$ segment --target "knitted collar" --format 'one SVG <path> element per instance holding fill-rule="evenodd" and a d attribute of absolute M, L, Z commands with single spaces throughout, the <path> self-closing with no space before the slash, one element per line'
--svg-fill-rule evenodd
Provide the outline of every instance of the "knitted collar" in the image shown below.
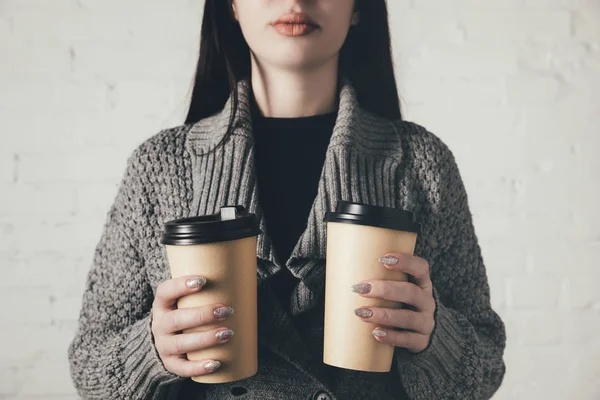
<path fill-rule="evenodd" d="M 311 285 L 310 281 L 320 281 L 326 252 L 326 225 L 323 221 L 324 212 L 334 209 L 338 200 L 345 200 L 369 203 L 368 193 L 377 190 L 380 205 L 394 207 L 395 189 L 391 183 L 394 178 L 394 165 L 399 162 L 399 146 L 394 144 L 399 139 L 397 127 L 393 122 L 362 109 L 359 105 L 355 89 L 348 79 L 341 75 L 338 87 L 338 112 L 334 128 L 327 151 L 325 164 L 335 165 L 333 151 L 341 147 L 357 149 L 362 157 L 388 158 L 382 171 L 364 171 L 364 176 L 350 175 L 347 164 L 324 169 L 319 183 L 317 196 L 311 208 L 306 228 L 292 252 L 289 260 L 276 260 L 271 241 L 266 230 L 266 221 L 258 203 L 256 178 L 251 158 L 234 162 L 228 174 L 233 181 L 226 188 L 215 188 L 203 182 L 202 195 L 195 194 L 197 202 L 192 205 L 193 210 L 200 209 L 204 212 L 218 212 L 218 207 L 226 204 L 216 204 L 224 197 L 218 191 L 227 190 L 230 199 L 248 199 L 249 204 L 240 204 L 257 215 L 263 234 L 258 236 L 257 255 L 260 260 L 258 267 L 259 280 L 274 274 L 281 268 L 287 267 L 296 277 L 304 279 L 313 275 L 316 279 L 306 279 L 305 284 Z M 219 158 L 215 151 L 232 152 L 238 151 L 240 141 L 253 146 L 250 94 L 250 82 L 246 79 L 238 82 L 238 111 L 234 119 L 232 135 L 238 138 L 237 145 L 233 146 L 231 138 L 221 143 L 226 135 L 231 114 L 232 95 L 228 100 L 221 112 L 193 124 L 187 135 L 187 147 L 198 166 L 216 162 Z M 375 188 L 375 182 L 385 186 Z"/>
<path fill-rule="evenodd" d="M 340 83 L 338 87 L 338 113 L 330 145 L 332 146 L 350 141 L 368 142 L 369 138 L 361 123 L 361 117 L 362 111 L 359 106 L 356 92 L 349 79 L 344 76 L 340 76 Z M 221 112 L 201 120 L 194 124 L 188 133 L 188 140 L 195 154 L 201 155 L 214 149 L 222 140 L 227 132 L 232 111 L 233 96 L 230 96 Z M 251 84 L 249 79 L 242 79 L 237 83 L 238 97 L 238 110 L 234 118 L 233 127 L 233 135 L 239 135 L 253 143 L 250 94 L 251 92 Z"/>

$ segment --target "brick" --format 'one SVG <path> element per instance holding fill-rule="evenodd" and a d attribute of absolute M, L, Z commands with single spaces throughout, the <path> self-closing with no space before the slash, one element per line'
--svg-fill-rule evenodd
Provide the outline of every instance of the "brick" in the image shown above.
<path fill-rule="evenodd" d="M 53 298 L 51 316 L 55 322 L 77 322 L 80 313 L 83 293 L 83 284 L 86 280 L 81 280 L 82 286 L 80 290 L 75 290 L 72 288 L 68 291 L 64 291 L 60 293 L 56 293 Z"/>
<path fill-rule="evenodd" d="M 13 22 L 11 18 L 3 16 L 0 16 L 0 45 L 4 46 L 8 44 L 13 37 Z"/>
<path fill-rule="evenodd" d="M 19 91 L 11 91 L 20 86 L 24 87 L 29 79 L 45 79 L 49 82 L 53 79 L 62 79 L 63 81 L 69 76 L 71 69 L 71 61 L 69 55 L 68 49 L 65 45 L 61 48 L 57 46 L 35 46 L 15 40 L 9 41 L 3 39 L 3 54 L 10 54 L 10 57 L 4 56 L 0 65 L 0 75 L 11 77 L 10 81 L 5 79 L 0 82 L 0 92 L 9 93 L 13 96 L 20 95 Z M 38 86 L 36 92 L 36 96 L 29 99 L 34 102 L 40 98 L 44 98 L 44 88 Z M 14 83 L 15 79 L 23 81 L 19 83 Z M 4 96 L 0 96 L 0 100 L 4 100 Z M 20 91 L 26 90 L 21 87 Z M 44 59 L 44 63 L 39 61 Z M 4 104 L 0 102 L 0 107 Z"/>
<path fill-rule="evenodd" d="M 535 228 L 539 232 L 536 239 L 528 241 L 527 250 L 527 267 L 529 271 L 546 276 L 556 278 L 560 278 L 564 277 L 566 272 L 578 264 L 573 259 L 576 249 L 565 237 L 561 237 L 557 235 L 558 231 L 547 226 L 548 221 L 547 214 L 541 212 L 538 219 L 528 219 L 527 224 Z M 551 247 L 548 243 L 552 243 Z M 544 220 L 544 214 L 546 215 Z"/>
<path fill-rule="evenodd" d="M 443 76 L 447 75 L 471 78 L 483 76 L 497 76 L 497 74 L 517 73 L 517 55 L 510 44 L 492 46 L 485 44 L 469 42 L 465 45 L 435 43 L 424 45 L 400 55 L 400 63 L 403 67 L 403 72 L 410 75 L 417 74 L 430 74 L 434 76 Z"/>
<path fill-rule="evenodd" d="M 0 282 L 0 288 L 37 288 L 43 290 L 51 287 L 57 290 L 66 290 L 71 291 L 82 288 L 93 256 L 92 250 L 87 254 L 72 254 L 61 246 L 51 251 L 39 252 L 28 251 L 21 254 L 0 254 L 2 265 L 6 267 L 4 271 L 4 278 Z"/>
<path fill-rule="evenodd" d="M 522 321 L 516 333 L 518 337 L 519 344 L 523 346 L 559 346 L 566 337 L 564 333 L 564 319 L 561 312 L 553 311 L 545 311 L 525 312 L 513 310 Z"/>
<path fill-rule="evenodd" d="M 595 281 L 586 276 L 572 276 L 568 278 L 569 298 L 570 306 L 574 309 L 593 309 L 600 310 L 600 292 Z"/>
<path fill-rule="evenodd" d="M 511 246 L 514 242 L 510 234 L 504 235 L 497 235 L 484 240 L 487 237 L 482 233 L 477 236 L 481 236 L 480 243 L 487 271 L 495 276 L 505 278 L 522 275 L 526 271 L 527 255 L 526 249 L 522 248 Z M 479 231 L 484 231 L 483 227 L 487 221 L 477 218 L 475 227 Z M 503 291 L 503 287 L 498 289 Z"/>
<path fill-rule="evenodd" d="M 423 9 L 435 9 L 450 10 L 463 9 L 474 10 L 472 9 L 481 10 L 490 10 L 517 9 L 521 4 L 521 0 L 491 1 L 483 2 L 475 0 L 453 0 L 449 1 L 439 0 L 419 0 L 414 3 L 414 7 L 418 10 Z"/>
<path fill-rule="evenodd" d="M 164 116 L 156 111 L 147 111 L 152 108 L 149 106 L 144 113 L 129 113 L 126 108 L 120 109 L 113 109 L 102 112 L 92 113 L 88 119 L 98 121 L 91 125 L 82 118 L 75 123 L 74 129 L 77 133 L 77 139 L 80 146 L 87 149 L 92 148 L 107 148 L 118 147 L 120 152 L 126 159 L 134 150 L 134 149 L 146 139 L 159 131 L 163 127 L 175 126 L 181 123 L 182 119 L 177 123 L 173 125 L 162 125 Z M 166 110 L 171 107 L 165 107 Z"/>
<path fill-rule="evenodd" d="M 496 212 L 488 209 L 484 212 L 478 213 L 474 215 L 473 219 L 477 235 L 488 244 L 492 245 L 497 249 L 494 253 L 497 261 L 506 264 L 506 261 L 513 266 L 505 265 L 503 266 L 514 271 L 515 268 L 521 268 L 524 260 L 523 253 L 517 249 L 511 248 L 510 244 L 513 241 L 508 241 L 508 238 L 521 236 L 522 224 L 518 218 L 511 218 L 507 211 L 500 209 Z"/>
<path fill-rule="evenodd" d="M 75 394 L 75 389 L 73 388 L 71 379 L 68 373 L 69 370 L 67 357 L 63 357 L 46 360 L 42 359 L 35 362 L 33 366 L 29 368 L 25 368 L 20 371 L 21 377 L 25 383 L 21 388 L 22 395 L 54 395 L 63 394 L 71 396 Z"/>
<path fill-rule="evenodd" d="M 160 56 L 160 63 L 157 59 L 156 47 L 150 46 L 134 46 L 130 48 L 104 44 L 73 45 L 73 57 L 72 64 L 74 77 L 78 79 L 119 79 L 124 77 L 132 79 L 174 78 L 180 76 L 186 76 L 193 70 L 196 59 L 196 52 L 174 48 L 164 48 Z M 115 60 L 107 63 L 106 60 Z"/>
<path fill-rule="evenodd" d="M 55 112 L 59 111 L 66 112 L 74 109 L 91 110 L 104 110 L 110 108 L 107 85 L 100 83 L 66 82 L 59 79 L 54 80 L 30 79 L 24 80 L 0 81 L 0 91 L 13 94 L 9 97 L 0 97 L 0 108 L 5 108 L 11 110 L 21 110 L 36 107 L 44 108 L 48 107 Z M 25 75 L 31 75 L 27 71 Z"/>
<path fill-rule="evenodd" d="M 465 78 L 432 77 L 425 75 L 413 74 L 412 79 L 403 81 L 400 91 L 405 99 L 410 101 L 411 105 L 415 104 L 424 103 L 428 104 L 435 103 L 449 104 L 456 100 L 457 93 L 460 93 L 462 104 L 476 104 L 482 107 L 489 105 L 499 105 L 505 102 L 505 89 L 504 80 L 499 77 L 479 77 Z"/>
<path fill-rule="evenodd" d="M 561 0 L 524 0 L 524 2 L 523 6 L 528 8 L 539 9 L 560 9 L 561 7 Z"/>
<path fill-rule="evenodd" d="M 90 215 L 83 218 L 72 217 L 68 218 L 62 217 L 55 217 L 23 219 L 19 220 L 18 218 L 6 219 L 0 223 L 0 247 L 0 253 L 17 252 L 14 256 L 20 256 L 26 252 L 38 253 L 55 251 L 59 249 L 76 256 L 88 256 L 100 237 L 102 227 L 106 218 L 105 215 Z"/>
<path fill-rule="evenodd" d="M 597 99 L 599 94 L 596 88 L 600 82 L 600 78 L 597 73 L 597 69 L 600 68 L 600 43 L 596 44 L 590 44 L 585 48 L 588 53 L 586 57 L 586 62 L 582 62 L 582 69 L 570 73 L 568 70 L 564 75 L 564 79 L 567 85 L 568 85 L 560 99 L 559 106 L 563 106 L 576 107 L 577 100 L 585 100 L 578 105 L 585 108 L 583 110 L 598 109 L 598 104 L 590 103 L 587 102 L 596 99 Z M 581 96 L 579 99 L 575 96 Z"/>
<path fill-rule="evenodd" d="M 14 185 L 3 192 L 2 196 L 0 196 L 0 217 L 9 215 L 14 216 L 66 215 L 73 214 L 75 207 L 75 194 L 72 186 L 56 184 L 36 184 L 34 185 Z"/>
<path fill-rule="evenodd" d="M 447 12 L 427 12 L 402 9 L 397 12 L 392 11 L 394 7 L 390 7 L 389 13 L 390 29 L 393 34 L 392 38 L 394 47 L 400 50 L 396 53 L 400 53 L 413 46 L 428 43 L 442 42 L 443 43 L 455 43 L 459 44 L 465 41 L 464 31 L 459 24 L 456 18 L 449 16 Z M 430 29 L 431 25 L 436 25 L 436 29 Z M 414 41 L 417 36 L 419 41 Z"/>
<path fill-rule="evenodd" d="M 16 155 L 9 153 L 0 153 L 0 184 L 12 183 L 14 180 L 16 169 Z"/>
<path fill-rule="evenodd" d="M 597 384 L 600 377 L 600 372 L 597 367 L 597 362 L 600 358 L 600 342 L 596 341 L 583 346 L 578 344 L 571 353 L 572 363 L 577 366 L 573 371 L 577 371 L 576 378 L 572 383 L 572 388 L 571 392 L 576 392 L 583 398 L 595 399 L 599 397 L 600 393 L 600 389 Z"/>
<path fill-rule="evenodd" d="M 24 183 L 31 184 L 43 182 L 116 182 L 122 177 L 129 151 L 124 151 L 117 148 L 97 148 L 72 152 L 66 152 L 47 154 L 24 154 L 20 161 L 19 179 Z"/>
<path fill-rule="evenodd" d="M 114 200 L 118 189 L 118 183 L 105 184 L 93 184 L 81 185 L 77 190 L 77 203 L 76 207 L 78 216 L 99 215 L 103 215 L 108 211 Z"/>
<path fill-rule="evenodd" d="M 204 3 L 190 2 L 187 0 L 173 0 L 167 7 L 162 3 L 152 3 L 142 0 L 130 0 L 129 5 L 134 9 L 138 10 L 141 15 L 154 14 L 167 14 L 172 13 L 176 15 L 183 15 L 197 13 L 201 14 L 197 18 L 201 17 L 202 12 L 204 8 Z M 115 7 L 121 3 L 116 0 L 109 0 L 102 2 L 98 2 L 94 0 L 78 0 L 77 3 L 78 8 L 87 12 L 102 15 L 118 15 L 123 13 Z"/>
<path fill-rule="evenodd" d="M 0 314 L 6 319 L 11 321 L 11 324 L 23 326 L 28 325 L 38 325 L 49 324 L 51 319 L 50 312 L 52 308 L 48 295 L 40 295 L 39 289 L 34 289 L 26 288 L 4 288 L 0 294 Z"/>
<path fill-rule="evenodd" d="M 69 108 L 65 101 L 42 108 L 36 112 L 36 118 L 30 118 L 25 99 L 21 103 L 8 101 L 8 107 L 12 110 L 2 115 L 3 127 L 6 132 L 14 132 L 15 134 L 0 135 L 0 162 L 6 163 L 8 168 L 14 153 L 46 153 L 88 151 L 92 148 L 109 148 L 117 146 L 125 153 L 130 153 L 144 140 L 169 125 L 161 125 L 168 116 L 163 110 L 172 110 L 174 102 L 164 103 L 157 94 L 163 92 L 156 87 L 170 87 L 170 84 L 158 84 L 150 83 L 145 91 L 141 86 L 137 94 L 128 93 L 126 97 L 119 94 L 112 94 L 107 90 L 93 100 L 89 94 L 72 95 Z M 6 173 L 12 181 L 12 173 L 3 168 L 0 174 Z M 59 123 L 47 124 L 51 120 L 61 121 Z M 76 105 L 84 96 L 88 99 Z M 177 115 L 177 121 L 183 121 L 183 117 Z M 72 110 L 78 108 L 79 112 L 73 114 Z M 103 86 L 99 84 L 96 89 Z"/>
<path fill-rule="evenodd" d="M 0 344 L 0 364 L 18 365 L 21 367 L 32 367 L 39 359 L 67 359 L 67 350 L 70 343 L 75 335 L 76 327 L 76 323 L 72 321 L 63 322 L 59 321 L 54 323 L 44 323 L 36 324 L 16 325 L 8 331 L 3 333 L 3 340 Z M 26 346 L 15 346 L 15 343 L 26 343 Z"/>
<path fill-rule="evenodd" d="M 571 33 L 571 16 L 568 11 L 556 10 L 545 11 L 541 10 L 521 10 L 517 12 L 510 10 L 494 10 L 492 11 L 466 11 L 460 13 L 460 21 L 464 27 L 468 41 L 484 42 L 489 44 L 499 42 L 521 42 L 525 40 L 535 40 L 550 41 L 569 37 Z"/>
<path fill-rule="evenodd" d="M 566 39 L 553 41 L 530 41 L 522 43 L 518 45 L 519 58 L 522 68 L 526 68 L 549 73 L 559 74 L 565 76 L 572 74 L 576 74 L 582 70 L 593 66 L 593 62 L 598 59 L 591 48 L 589 43 L 577 39 L 570 38 Z"/>
<path fill-rule="evenodd" d="M 598 10 L 598 4 L 597 0 L 559 0 L 562 7 L 579 10 Z"/>
<path fill-rule="evenodd" d="M 579 143 L 583 140 L 593 143 L 596 139 L 593 117 L 600 111 L 597 105 L 589 104 L 588 101 L 596 101 L 591 93 L 588 98 L 578 107 L 572 101 L 576 92 L 584 99 L 586 94 L 570 83 L 565 85 L 563 93 L 569 97 L 562 97 L 561 101 L 552 105 L 556 115 L 552 119 L 548 118 L 547 104 L 530 104 L 525 107 L 526 128 L 529 133 L 526 143 L 529 151 L 552 151 L 557 149 L 555 145 L 565 146 L 558 149 L 566 153 L 571 152 L 570 156 L 577 156 L 570 147 Z M 545 138 L 548 140 L 548 144 L 535 142 L 537 136 L 530 133 L 546 132 Z M 556 133 L 570 131 L 570 135 L 560 135 Z M 570 164 L 576 160 L 569 160 Z M 578 167 L 574 163 L 572 167 Z M 565 92 L 573 92 L 568 94 Z"/>
<path fill-rule="evenodd" d="M 17 246 L 18 241 L 15 235 L 16 225 L 16 221 L 6 220 L 0 219 L 0 254 L 4 253 L 13 252 L 18 249 Z"/>
<path fill-rule="evenodd" d="M 494 140 L 494 146 L 500 145 L 509 146 L 511 141 L 515 140 L 523 123 L 522 110 L 517 110 L 501 105 L 477 103 L 477 115 L 473 114 L 474 104 L 458 102 L 453 98 L 444 103 L 437 101 L 433 95 L 429 95 L 429 100 L 419 94 L 417 88 L 411 90 L 417 98 L 414 102 L 411 94 L 405 95 L 403 89 L 412 86 L 424 85 L 426 87 L 431 87 L 426 83 L 410 83 L 401 78 L 400 92 L 407 103 L 404 109 L 406 119 L 417 122 L 442 138 L 452 149 L 460 143 L 477 143 L 473 147 L 480 151 L 474 151 L 466 158 L 462 159 L 459 167 L 467 173 L 478 169 L 465 165 L 465 163 L 472 162 L 473 158 L 479 156 L 486 161 L 491 154 L 480 147 Z M 473 135 L 473 132 L 479 131 L 485 122 L 486 135 Z M 518 160 L 518 157 L 509 165 L 502 161 L 502 168 L 512 168 Z M 519 151 L 518 147 L 512 151 Z M 472 165 L 480 165 L 477 159 L 477 164 Z"/>
<path fill-rule="evenodd" d="M 14 368 L 6 367 L 0 367 L 0 398 L 4 398 L 6 396 L 12 395 L 16 395 L 17 391 L 15 383 Z"/>
<path fill-rule="evenodd" d="M 587 10 L 593 10 L 594 8 L 598 9 L 598 4 L 597 0 L 525 0 L 524 6 L 529 8 L 558 9 L 564 9 L 576 11 Z"/>
<path fill-rule="evenodd" d="M 486 268 L 488 272 L 488 282 L 490 286 L 490 290 L 491 302 L 493 309 L 497 312 L 502 309 L 506 308 L 506 302 L 505 279 L 501 278 L 497 278 L 489 274 L 490 269 L 488 264 Z"/>
<path fill-rule="evenodd" d="M 490 176 L 486 179 L 481 179 L 481 177 L 475 176 L 471 178 L 470 174 L 463 173 L 463 181 L 467 189 L 471 211 L 475 219 L 484 218 L 494 218 L 494 215 L 500 215 L 505 218 L 510 225 L 518 225 L 518 218 L 521 216 L 511 213 L 512 198 L 511 195 L 512 182 L 504 177 L 496 178 L 491 170 L 495 167 L 490 166 Z M 462 163 L 463 169 L 473 171 L 472 166 L 466 162 Z M 493 196 L 492 194 L 499 189 L 499 195 Z M 511 218 L 516 221 L 510 221 Z M 483 215 L 485 212 L 488 216 Z M 482 209 L 482 212 L 477 211 Z"/>
<path fill-rule="evenodd" d="M 587 39 L 598 38 L 600 35 L 600 29 L 598 19 L 599 14 L 597 9 L 599 5 L 595 4 L 596 12 L 584 12 L 582 11 L 574 14 L 574 37 L 582 39 Z"/>
<path fill-rule="evenodd" d="M 564 320 L 565 326 L 565 333 L 566 335 L 572 343 L 577 343 L 579 347 L 583 349 L 587 348 L 600 350 L 600 339 L 597 334 L 600 330 L 600 316 L 598 310 L 592 309 L 588 310 L 580 310 L 571 312 L 566 315 Z"/>
<path fill-rule="evenodd" d="M 72 0 L 56 0 L 51 3 L 49 3 L 37 0 L 2 0 L 2 12 L 6 15 L 14 15 L 21 12 L 26 13 L 31 13 L 36 12 L 43 14 L 50 12 L 55 12 L 67 10 L 75 8 L 78 5 Z"/>
<path fill-rule="evenodd" d="M 103 10 L 99 7 L 49 10 L 44 13 L 36 13 L 19 11 L 10 15 L 12 34 L 19 39 L 19 43 L 37 46 L 60 46 L 67 49 L 72 46 L 99 45 L 110 45 L 114 47 L 133 46 L 146 46 L 150 43 L 165 48 L 193 49 L 198 47 L 197 39 L 201 25 L 199 13 L 192 10 L 188 12 L 180 8 L 166 7 L 159 3 L 152 5 L 146 2 L 137 8 L 136 17 L 132 19 L 128 13 L 119 12 L 118 3 L 108 2 L 112 5 Z M 36 34 L 40 29 L 44 31 L 45 35 Z M 62 24 L 52 24 L 60 18 Z"/>
<path fill-rule="evenodd" d="M 147 115 L 149 110 L 159 110 L 172 109 L 175 103 L 175 89 L 172 81 L 165 80 L 152 82 L 122 80 L 120 81 L 111 81 L 109 87 L 109 100 L 113 109 L 117 110 L 127 110 L 127 113 L 132 113 L 135 115 Z"/>
<path fill-rule="evenodd" d="M 550 360 L 564 360 L 563 350 L 557 346 L 514 346 L 512 349 L 508 349 L 505 360 L 507 365 L 514 365 L 511 383 L 516 386 L 517 384 L 521 385 L 527 382 L 535 381 L 538 383 L 554 381 L 560 377 L 564 377 L 564 368 L 556 368 L 556 362 L 547 362 Z M 534 374 L 526 373 L 526 371 L 532 371 L 533 368 L 537 372 Z M 551 389 L 556 391 L 556 388 Z"/>
<path fill-rule="evenodd" d="M 580 191 L 581 195 L 579 199 L 573 202 L 573 206 L 574 210 L 571 214 L 573 218 L 574 224 L 573 228 L 574 234 L 570 236 L 579 238 L 587 243 L 596 243 L 600 242 L 600 212 L 597 208 L 597 199 L 590 198 L 590 196 L 586 196 L 585 189 L 582 184 Z M 598 180 L 597 176 L 595 179 L 587 179 L 586 183 L 590 186 L 594 185 Z"/>
<path fill-rule="evenodd" d="M 10 134 L 0 135 L 0 149 L 18 154 L 24 151 L 34 151 L 43 152 L 56 151 L 67 148 L 72 148 L 76 141 L 76 134 L 71 127 L 74 119 L 79 117 L 71 112 L 62 113 L 55 109 L 51 110 L 47 106 L 36 111 L 36 118 L 30 118 L 30 112 L 24 108 L 25 100 L 21 103 L 7 99 L 7 107 L 12 111 L 3 113 L 2 117 L 3 129 Z M 0 155 L 0 161 L 11 162 L 14 158 L 14 154 Z M 46 122 L 55 118 L 62 123 L 50 124 Z M 88 114 L 88 124 L 91 119 Z"/>
<path fill-rule="evenodd" d="M 508 297 L 507 295 L 508 306 L 517 309 L 553 309 L 557 307 L 562 296 L 561 289 L 560 280 L 556 279 L 549 279 L 537 276 L 526 276 L 524 273 L 521 277 L 508 279 Z"/>
<path fill-rule="evenodd" d="M 543 76 L 531 74 L 516 74 L 507 76 L 507 97 L 509 102 L 513 104 L 530 104 L 534 105 L 541 104 L 548 105 L 557 101 L 561 85 L 560 79 L 550 76 Z"/>
<path fill-rule="evenodd" d="M 552 229 L 543 235 L 551 234 L 555 236 L 572 230 L 565 227 L 572 227 L 572 205 L 563 201 L 568 199 L 572 196 L 566 192 L 571 189 L 577 191 L 578 184 L 565 180 L 568 175 L 560 171 L 561 164 L 549 159 L 541 159 L 533 163 L 536 169 L 528 183 L 528 213 L 527 218 L 533 227 L 547 226 Z M 552 211 L 552 218 L 553 224 L 549 226 L 547 218 L 550 211 Z M 557 181 L 564 182 L 564 185 L 561 187 L 552 183 Z"/>

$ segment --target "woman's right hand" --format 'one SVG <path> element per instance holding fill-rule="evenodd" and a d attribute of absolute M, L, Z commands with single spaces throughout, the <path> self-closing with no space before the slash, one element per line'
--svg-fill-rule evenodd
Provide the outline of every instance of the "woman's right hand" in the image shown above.
<path fill-rule="evenodd" d="M 212 325 L 224 320 L 233 313 L 233 309 L 223 304 L 214 304 L 193 308 L 177 309 L 177 300 L 186 295 L 195 293 L 201 290 L 206 283 L 206 278 L 195 276 L 187 276 L 164 281 L 158 286 L 152 308 L 152 330 L 155 346 L 164 365 L 167 370 L 181 377 L 190 377 L 208 374 L 213 372 L 221 366 L 220 361 L 209 359 L 198 361 L 186 360 L 186 353 L 203 349 L 226 343 L 233 335 L 233 331 L 223 326 L 205 332 L 181 333 L 182 330 L 208 325 Z"/>

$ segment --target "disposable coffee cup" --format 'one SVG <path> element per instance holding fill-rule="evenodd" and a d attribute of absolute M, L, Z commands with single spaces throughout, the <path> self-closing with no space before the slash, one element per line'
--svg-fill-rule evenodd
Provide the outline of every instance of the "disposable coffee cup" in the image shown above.
<path fill-rule="evenodd" d="M 371 333 L 378 325 L 365 322 L 354 314 L 354 309 L 366 307 L 402 308 L 402 303 L 386 300 L 366 298 L 351 291 L 352 285 L 369 280 L 382 280 L 407 281 L 407 275 L 403 272 L 389 270 L 379 263 L 379 258 L 387 253 L 402 253 L 413 255 L 417 237 L 420 232 L 420 224 L 415 222 L 413 213 L 405 210 L 339 201 L 335 211 L 326 213 L 324 220 L 327 224 L 326 273 L 324 335 L 324 353 L 323 360 L 325 364 L 352 370 L 375 372 L 387 372 L 391 370 L 394 348 L 389 344 L 378 342 Z"/>
<path fill-rule="evenodd" d="M 184 333 L 206 331 L 221 327 L 226 327 L 234 330 L 234 335 L 227 343 L 186 354 L 189 360 L 213 359 L 221 362 L 221 367 L 213 373 L 191 378 L 197 383 L 222 383 L 240 380 L 256 374 L 258 370 L 257 343 L 257 258 L 256 251 L 257 237 L 261 232 L 255 215 L 247 212 L 242 206 L 225 206 L 217 214 L 175 220 L 165 223 L 161 243 L 165 245 L 172 278 L 191 275 L 200 276 L 207 278 L 207 283 L 199 292 L 179 298 L 177 308 L 199 307 L 217 303 L 233 307 L 234 313 L 225 320 L 216 324 L 185 330 Z"/>

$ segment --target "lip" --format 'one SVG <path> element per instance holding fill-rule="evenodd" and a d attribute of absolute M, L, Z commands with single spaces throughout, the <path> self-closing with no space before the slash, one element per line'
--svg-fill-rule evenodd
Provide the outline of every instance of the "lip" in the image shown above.
<path fill-rule="evenodd" d="M 307 14 L 298 12 L 290 12 L 282 15 L 276 20 L 271 23 L 277 32 L 286 36 L 304 36 L 314 31 L 319 28 L 319 25 L 314 22 Z"/>

